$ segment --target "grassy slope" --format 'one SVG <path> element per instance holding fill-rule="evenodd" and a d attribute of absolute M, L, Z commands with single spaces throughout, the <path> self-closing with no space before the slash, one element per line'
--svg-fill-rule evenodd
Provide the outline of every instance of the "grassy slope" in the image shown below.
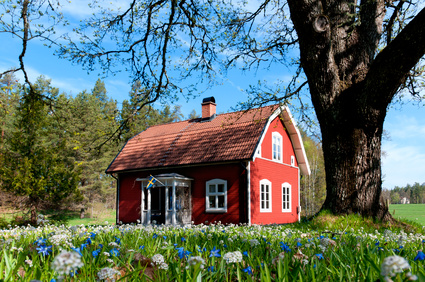
<path fill-rule="evenodd" d="M 395 205 L 391 205 L 389 206 L 389 210 L 393 216 L 394 218 L 399 219 L 409 219 L 408 220 L 416 222 L 424 226 L 425 226 L 425 204 L 397 204 Z"/>

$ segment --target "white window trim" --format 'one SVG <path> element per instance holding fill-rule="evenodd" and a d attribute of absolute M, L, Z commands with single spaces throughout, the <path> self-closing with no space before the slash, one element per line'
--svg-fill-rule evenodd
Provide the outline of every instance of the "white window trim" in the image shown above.
<path fill-rule="evenodd" d="M 260 181 L 259 190 L 259 198 L 260 212 L 272 212 L 272 184 L 269 180 L 265 179 L 264 179 Z M 269 204 L 269 208 L 262 208 L 262 191 L 261 186 L 263 185 L 268 185 L 269 187 L 269 195 L 268 200 Z"/>
<path fill-rule="evenodd" d="M 278 132 L 274 131 L 276 132 L 272 132 L 272 160 L 281 163 L 283 163 L 283 139 L 282 135 Z M 274 144 L 275 137 L 280 139 L 280 144 L 276 144 L 278 145 L 280 149 L 278 153 L 279 155 L 280 153 L 280 161 L 279 159 L 274 157 L 274 147 L 273 149 L 275 142 Z"/>
<path fill-rule="evenodd" d="M 213 179 L 206 182 L 206 186 L 205 207 L 205 212 L 212 213 L 226 213 L 227 211 L 227 181 L 222 179 Z M 224 207 L 222 208 L 210 208 L 209 205 L 209 196 L 218 196 L 220 195 L 224 195 Z M 224 192 L 220 192 L 212 193 L 209 192 L 209 185 L 213 185 L 211 184 L 224 184 Z M 218 201 L 217 199 L 216 197 L 216 201 Z M 217 205 L 218 207 L 218 203 L 216 203 Z"/>
<path fill-rule="evenodd" d="M 290 184 L 286 182 L 282 184 L 282 212 L 291 212 L 292 210 L 292 205 L 291 201 L 292 193 L 292 188 Z M 286 196 L 286 191 L 285 191 L 288 187 L 289 189 L 289 200 L 287 202 L 288 206 L 285 210 L 284 207 L 283 202 L 285 201 L 284 196 Z"/>

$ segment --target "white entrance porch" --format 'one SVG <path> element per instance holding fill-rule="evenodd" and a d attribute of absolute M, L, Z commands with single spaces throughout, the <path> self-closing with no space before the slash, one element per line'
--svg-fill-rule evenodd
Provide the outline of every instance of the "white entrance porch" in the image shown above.
<path fill-rule="evenodd" d="M 152 188 L 146 189 L 150 178 L 139 178 L 136 180 L 141 182 L 141 187 L 142 191 L 141 196 L 141 222 L 144 224 L 170 224 L 174 225 L 179 224 L 190 224 L 192 207 L 191 200 L 191 179 L 176 173 L 171 173 L 167 174 L 153 175 L 157 180 Z"/>

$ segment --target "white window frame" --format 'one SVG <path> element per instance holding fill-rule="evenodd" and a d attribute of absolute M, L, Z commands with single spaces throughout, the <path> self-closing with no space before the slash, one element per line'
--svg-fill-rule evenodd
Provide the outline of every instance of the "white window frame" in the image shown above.
<path fill-rule="evenodd" d="M 272 212 L 272 184 L 269 180 L 265 179 L 264 179 L 260 181 L 259 190 L 259 196 L 260 212 Z M 268 188 L 267 190 L 264 188 Z M 267 208 L 267 204 L 268 202 L 268 206 Z"/>
<path fill-rule="evenodd" d="M 291 185 L 288 183 L 286 182 L 282 184 L 282 212 L 291 212 L 292 205 L 291 204 L 291 200 L 292 192 Z"/>
<path fill-rule="evenodd" d="M 213 179 L 206 182 L 206 192 L 205 201 L 206 207 L 205 211 L 211 213 L 223 213 L 227 212 L 227 181 L 222 179 Z M 216 207 L 214 208 L 210 208 L 209 205 L 209 197 L 211 196 L 215 196 L 215 201 Z M 224 196 L 224 207 L 219 208 L 218 205 L 218 196 Z M 210 192 L 209 190 L 209 186 L 211 185 L 215 185 L 216 187 L 216 192 Z M 218 188 L 217 190 L 219 184 L 225 185 L 224 186 L 223 192 L 218 192 Z"/>
<path fill-rule="evenodd" d="M 278 132 L 272 132 L 272 160 L 279 162 L 283 162 L 283 140 L 282 135 Z"/>

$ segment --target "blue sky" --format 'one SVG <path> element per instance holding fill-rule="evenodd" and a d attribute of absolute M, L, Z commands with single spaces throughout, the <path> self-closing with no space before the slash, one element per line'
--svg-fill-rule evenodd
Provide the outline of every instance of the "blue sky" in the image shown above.
<path fill-rule="evenodd" d="M 395 186 L 403 186 L 417 182 L 425 184 L 425 107 L 415 105 L 411 103 L 407 103 L 401 106 L 395 105 L 389 109 L 384 127 L 390 137 L 382 142 L 385 155 L 382 160 L 382 167 L 384 178 L 383 187 L 391 189 Z M 59 88 L 63 92 L 74 95 L 84 90 L 89 90 L 93 88 L 95 81 L 99 78 L 96 73 L 87 74 L 79 65 L 74 65 L 67 61 L 59 59 L 53 55 L 53 50 L 46 48 L 39 42 L 31 42 L 28 47 L 27 53 L 24 60 L 31 80 L 35 80 L 39 75 L 43 75 L 52 80 L 52 85 Z M 215 96 L 218 112 L 227 112 L 239 102 L 245 101 L 247 97 L 241 90 L 258 80 L 274 80 L 278 78 L 283 80 L 291 75 L 288 71 L 282 68 L 281 71 L 261 71 L 244 74 L 236 70 L 232 71 L 221 83 L 208 90 L 200 96 L 192 98 L 188 101 L 182 95 L 175 104 L 181 105 L 182 112 L 186 118 L 194 108 L 197 113 L 201 113 L 201 102 L 204 97 Z M 1 33 L 0 56 L 0 72 L 18 66 L 18 57 L 20 50 L 19 40 Z M 116 76 L 103 79 L 106 85 L 108 95 L 120 103 L 129 96 L 130 86 L 128 77 L 124 72 Z M 78 1 L 72 1 L 77 3 L 69 6 L 67 12 L 77 19 L 86 16 L 86 11 L 78 7 Z M 22 74 L 16 75 L 22 82 Z"/>

